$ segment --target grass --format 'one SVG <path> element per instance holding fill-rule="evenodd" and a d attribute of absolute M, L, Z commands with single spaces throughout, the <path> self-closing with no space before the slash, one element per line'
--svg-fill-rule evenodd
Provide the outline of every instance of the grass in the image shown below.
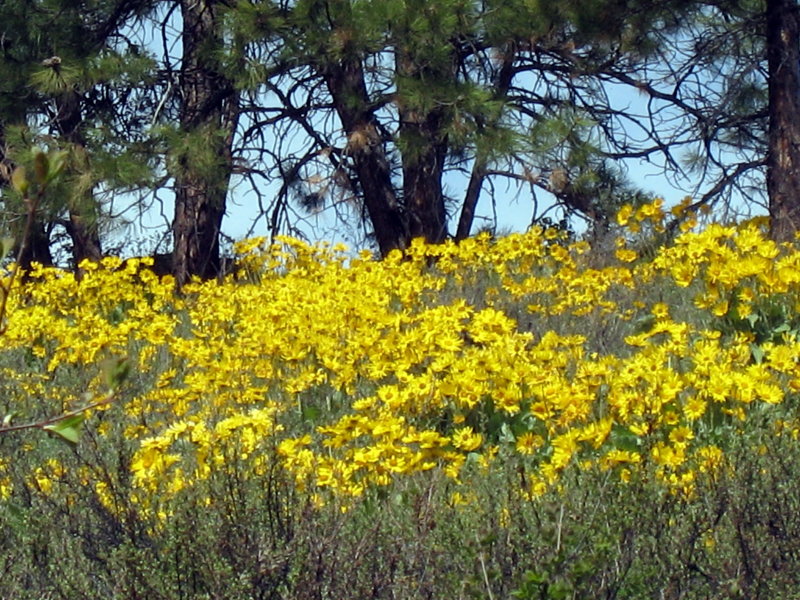
<path fill-rule="evenodd" d="M 259 480 L 238 481 L 234 473 L 220 474 L 186 497 L 165 528 L 153 533 L 131 513 L 125 520 L 111 515 L 88 494 L 70 503 L 54 495 L 45 501 L 35 495 L 4 509 L 0 592 L 4 598 L 444 598 L 793 598 L 800 583 L 800 493 L 800 454 L 793 439 L 768 437 L 759 455 L 743 444 L 732 455 L 740 468 L 723 476 L 701 479 L 692 499 L 680 499 L 644 476 L 624 484 L 598 472 L 573 469 L 563 477 L 561 488 L 528 502 L 509 492 L 519 480 L 516 472 L 500 469 L 469 474 L 469 488 L 473 497 L 468 505 L 453 507 L 449 497 L 450 481 L 433 473 L 422 474 L 370 495 L 345 512 L 336 506 L 314 509 L 292 492 L 291 482 L 275 474 Z M 70 492 L 79 491 L 78 482 L 67 482 Z M 203 505 L 208 496 L 217 499 L 211 507 Z"/>
<path fill-rule="evenodd" d="M 800 461 L 796 409 L 795 287 L 771 294 L 747 320 L 717 309 L 721 298 L 737 299 L 752 281 L 743 277 L 728 288 L 711 287 L 701 268 L 689 287 L 678 286 L 665 272 L 624 285 L 625 269 L 645 269 L 663 253 L 625 268 L 612 256 L 547 262 L 551 239 L 541 242 L 545 258 L 531 258 L 514 239 L 499 242 L 509 261 L 440 258 L 415 271 L 413 260 L 348 266 L 299 248 L 273 275 L 260 264 L 249 280 L 197 288 L 196 298 L 173 299 L 154 281 L 131 285 L 89 277 L 77 288 L 60 278 L 30 284 L 27 296 L 13 297 L 5 348 L 0 353 L 0 412 L 13 421 L 40 419 L 87 402 L 105 388 L 97 362 L 124 352 L 135 366 L 111 406 L 89 412 L 76 443 L 38 429 L 0 434 L 0 598 L 219 599 L 419 599 L 467 598 L 796 599 L 800 576 Z M 566 433 L 611 415 L 620 373 L 583 372 L 606 361 L 623 370 L 662 354 L 689 388 L 705 382 L 698 342 L 718 331 L 720 355 L 733 356 L 724 375 L 782 387 L 781 401 L 739 400 L 732 388 L 700 418 L 685 420 L 679 413 L 690 392 L 661 407 L 648 434 L 640 421 L 615 413 L 613 426 L 596 443 L 583 441 L 547 485 L 539 483 Z M 453 365 L 475 365 L 470 377 L 511 377 L 507 369 L 486 365 L 488 355 L 498 363 L 550 369 L 564 381 L 559 393 L 585 393 L 575 381 L 595 381 L 589 414 L 558 427 L 533 415 L 541 397 L 531 384 L 510 412 L 492 397 L 509 388 L 491 388 L 468 410 L 456 400 L 436 402 L 438 391 L 425 391 L 427 403 L 374 412 L 376 424 L 406 425 L 390 447 L 373 429 L 344 437 L 341 424 L 367 411 L 379 390 L 421 385 L 430 372 L 443 379 Z M 433 346 L 401 375 L 394 371 L 411 339 L 424 346 L 426 330 L 440 342 L 450 326 L 459 330 L 447 350 Z M 293 326 L 270 325 L 261 295 L 252 306 L 244 301 L 265 288 Z M 658 324 L 690 326 L 684 353 L 667 330 L 638 345 Z M 382 311 L 381 281 L 387 278 L 388 313 L 399 325 L 356 324 Z M 660 393 L 660 374 L 650 382 L 643 367 L 637 385 L 643 397 Z M 552 333 L 582 338 L 564 348 L 541 345 Z M 625 450 L 639 461 L 608 466 L 608 451 Z M 458 320 L 447 311 L 462 299 L 475 311 Z M 418 441 L 399 443 L 422 432 L 440 444 L 431 451 Z M 701 450 L 720 447 L 716 461 L 698 461 Z M 405 456 L 411 463 L 387 472 L 384 462 Z M 670 322 L 652 317 L 656 305 L 668 305 Z M 513 332 L 504 329 L 492 309 L 513 319 Z M 520 440 L 536 434 L 542 444 L 521 449 Z M 557 306 L 569 299 L 569 307 L 542 312 L 530 305 Z M 501 347 L 520 353 L 516 360 L 503 356 Z M 341 330 L 329 326 L 355 316 Z M 712 289 L 723 296 L 702 300 Z M 316 296 L 329 298 L 318 311 Z M 559 285 L 546 292 L 551 276 Z"/>

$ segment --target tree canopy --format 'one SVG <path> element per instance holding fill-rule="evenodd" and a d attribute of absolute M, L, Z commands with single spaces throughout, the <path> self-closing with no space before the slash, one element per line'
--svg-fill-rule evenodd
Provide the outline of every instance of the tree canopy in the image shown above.
<path fill-rule="evenodd" d="M 14 0 L 0 6 L 0 191 L 6 228 L 19 234 L 24 211 L 9 182 L 14 167 L 29 164 L 37 148 L 69 150 L 71 159 L 60 184 L 49 189 L 24 246 L 23 261 L 52 262 L 54 247 L 68 248 L 72 264 L 121 249 L 113 245 L 125 223 L 169 198 L 172 208 L 155 251 L 172 253 L 171 267 L 179 282 L 218 274 L 225 215 L 236 217 L 231 198 L 245 198 L 259 205 L 253 233 L 302 233 L 304 217 L 324 210 L 338 226 L 356 232 L 354 242 L 388 253 L 421 236 L 431 243 L 468 237 L 483 225 L 475 219 L 507 195 L 530 204 L 531 220 L 581 219 L 598 231 L 621 204 L 645 200 L 646 194 L 626 181 L 626 161 L 647 160 L 693 194 L 696 203 L 730 206 L 732 199 L 770 206 L 779 237 L 788 239 L 800 218 L 795 194 L 774 182 L 792 182 L 793 161 L 787 162 L 798 100 L 796 70 L 786 68 L 798 51 L 796 1 L 711 0 L 566 0 L 556 3 L 534 0 L 180 0 Z"/>

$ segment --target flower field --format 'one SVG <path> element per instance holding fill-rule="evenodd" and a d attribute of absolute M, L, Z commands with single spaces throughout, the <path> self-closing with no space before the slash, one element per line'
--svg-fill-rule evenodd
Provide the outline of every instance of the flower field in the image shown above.
<path fill-rule="evenodd" d="M 417 245 L 382 261 L 338 247 L 310 246 L 296 240 L 249 240 L 238 244 L 240 271 L 221 282 L 192 283 L 177 298 L 171 278 L 159 279 L 146 269 L 146 261 L 106 259 L 100 264 L 84 264 L 82 278 L 54 269 L 40 269 L 10 291 L 0 357 L 0 416 L 7 415 L 6 425 L 46 418 L 78 409 L 107 392 L 103 364 L 126 358 L 132 372 L 110 401 L 88 411 L 78 442 L 68 443 L 38 431 L 4 435 L 0 444 L 0 503 L 17 513 L 57 505 L 71 511 L 86 502 L 124 530 L 135 525 L 151 543 L 177 527 L 187 503 L 210 512 L 229 505 L 233 483 L 284 481 L 293 488 L 283 500 L 313 513 L 331 512 L 344 517 L 412 482 L 436 481 L 442 506 L 454 514 L 477 509 L 476 481 L 499 472 L 504 503 L 495 512 L 500 524 L 511 518 L 509 506 L 530 506 L 565 493 L 565 481 L 583 472 L 617 487 L 650 484 L 677 505 L 695 500 L 699 491 L 738 468 L 728 449 L 752 427 L 793 443 L 800 430 L 796 412 L 800 377 L 800 251 L 770 242 L 762 219 L 731 226 L 687 222 L 669 244 L 648 243 L 664 233 L 668 217 L 657 202 L 619 213 L 616 233 L 595 244 L 573 240 L 559 230 L 539 228 L 495 239 L 487 235 L 436 247 Z M 530 576 L 518 597 L 539 597 L 543 584 Z"/>

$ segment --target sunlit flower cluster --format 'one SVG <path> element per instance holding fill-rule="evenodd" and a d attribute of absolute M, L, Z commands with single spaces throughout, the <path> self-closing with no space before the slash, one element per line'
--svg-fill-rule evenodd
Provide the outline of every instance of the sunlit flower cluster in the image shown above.
<path fill-rule="evenodd" d="M 723 462 L 724 435 L 733 435 L 748 417 L 784 404 L 800 387 L 800 342 L 795 325 L 800 286 L 800 253 L 769 241 L 759 221 L 733 226 L 686 227 L 675 240 L 648 253 L 635 245 L 630 226 L 663 232 L 667 217 L 659 202 L 620 212 L 621 233 L 603 259 L 590 243 L 572 241 L 562 231 L 540 228 L 495 239 L 487 235 L 435 247 L 418 243 L 379 262 L 366 253 L 354 257 L 341 247 L 311 246 L 285 237 L 270 245 L 256 238 L 239 244 L 239 273 L 220 282 L 191 283 L 176 298 L 171 278 L 158 278 L 136 261 L 84 263 L 82 278 L 54 269 L 38 269 L 12 293 L 2 347 L 5 402 L 28 406 L 35 396 L 39 413 L 50 414 L 78 406 L 85 390 L 69 389 L 64 373 L 94 372 L 98 360 L 130 356 L 135 372 L 115 407 L 96 417 L 100 438 L 120 432 L 133 448 L 128 465 L 132 495 L 143 510 L 162 504 L 197 482 L 234 467 L 257 475 L 277 466 L 288 471 L 299 491 L 323 504 L 327 498 L 351 498 L 410 474 L 440 468 L 458 487 L 473 469 L 490 468 L 497 460 L 518 460 L 526 495 L 536 496 L 557 483 L 568 466 L 609 470 L 624 480 L 646 464 L 671 488 L 689 493 L 699 473 L 713 473 Z M 47 494 L 59 469 L 53 462 L 30 474 L 37 488 Z M 0 457 L 0 499 L 12 494 Z M 785 411 L 774 416 L 784 431 L 797 429 Z M 102 385 L 97 376 L 86 381 L 89 392 Z M 101 497 L 107 483 L 96 482 Z"/>

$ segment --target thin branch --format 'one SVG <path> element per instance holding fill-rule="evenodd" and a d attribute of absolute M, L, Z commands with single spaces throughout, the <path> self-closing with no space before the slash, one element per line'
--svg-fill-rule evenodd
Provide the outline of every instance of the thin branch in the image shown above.
<path fill-rule="evenodd" d="M 11 432 L 33 429 L 45 430 L 49 427 L 72 417 L 80 415 L 92 409 L 112 403 L 116 398 L 116 393 L 112 391 L 107 394 L 100 400 L 73 410 L 39 421 L 30 422 L 17 425 L 0 426 L 0 435 Z"/>

